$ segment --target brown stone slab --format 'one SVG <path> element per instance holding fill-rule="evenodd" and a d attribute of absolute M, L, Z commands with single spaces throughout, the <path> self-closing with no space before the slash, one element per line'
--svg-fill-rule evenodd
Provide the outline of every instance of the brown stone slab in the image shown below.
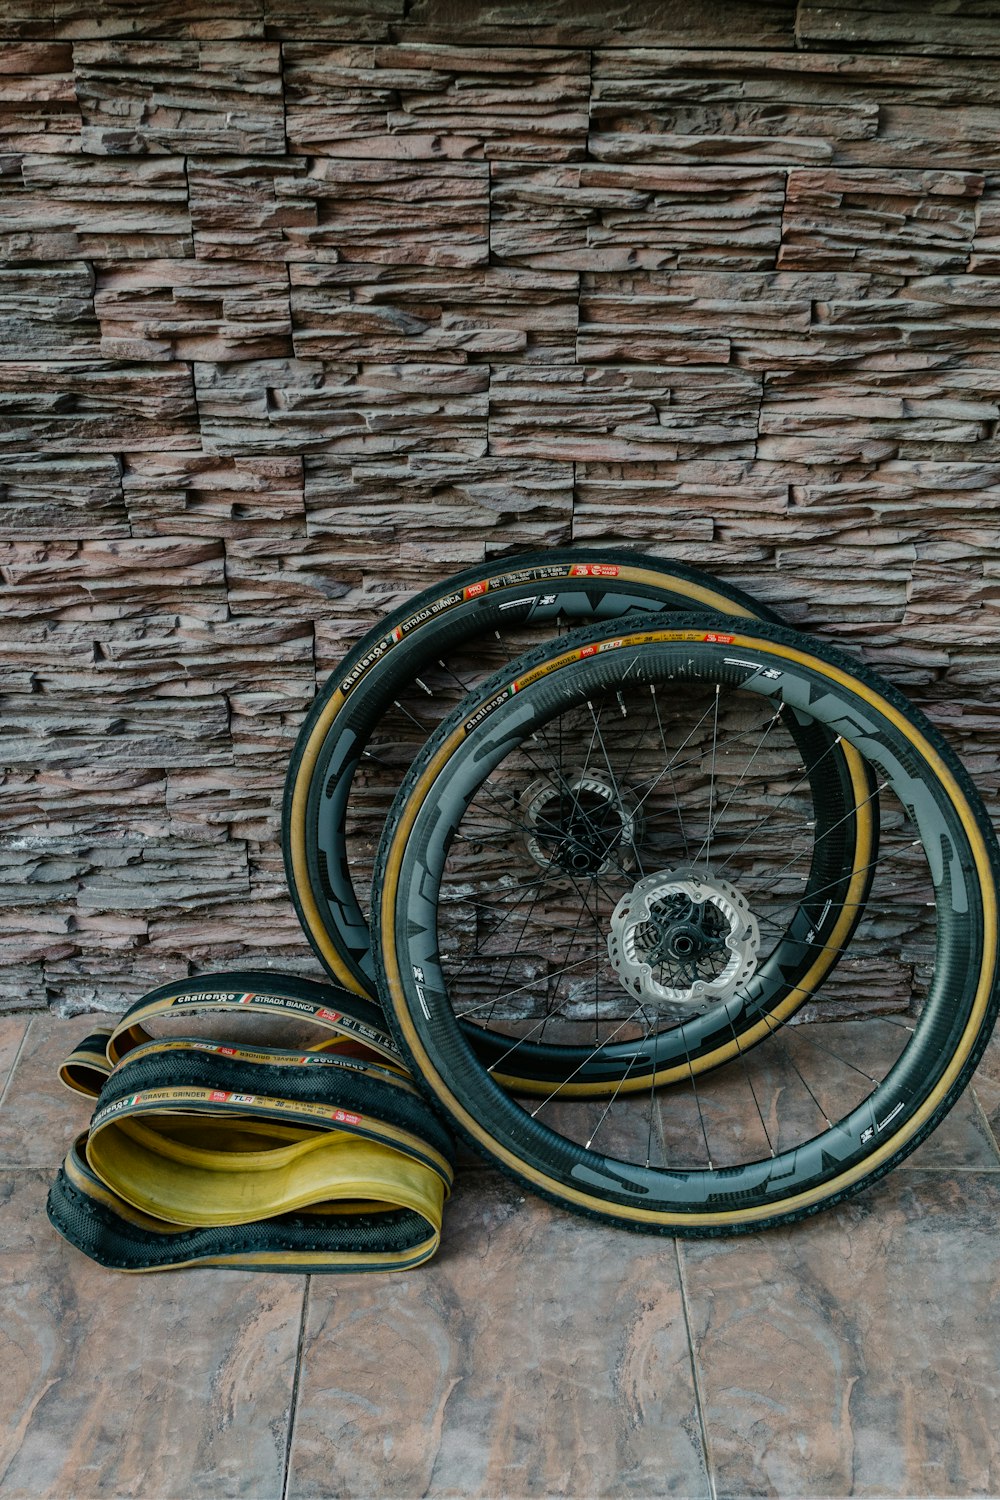
<path fill-rule="evenodd" d="M 775 350 L 804 344 L 813 362 L 830 359 L 813 328 L 813 310 L 826 296 L 854 297 L 859 309 L 859 323 L 867 297 L 887 296 L 894 286 L 864 277 L 775 272 L 661 270 L 618 273 L 586 273 L 581 277 L 580 324 L 577 346 L 580 362 L 717 363 L 773 368 L 776 362 Z M 858 332 L 852 329 L 849 345 L 851 358 L 858 359 Z"/>
<path fill-rule="evenodd" d="M 40 447 L 51 453 L 106 453 L 122 450 L 190 449 L 198 429 L 191 371 L 187 364 L 123 366 L 114 361 L 35 360 L 0 363 L 0 453 L 34 452 Z"/>
<path fill-rule="evenodd" d="M 229 597 L 241 614 L 271 612 L 284 616 L 311 618 L 329 601 L 345 595 L 357 568 L 356 559 L 345 560 L 336 540 L 331 538 L 308 538 L 294 544 L 271 537 L 233 539 L 227 548 Z"/>
<path fill-rule="evenodd" d="M 989 61 L 909 58 L 902 62 L 895 54 L 846 56 L 835 52 L 750 52 L 744 49 L 697 51 L 639 47 L 597 51 L 594 61 L 589 154 L 601 161 L 631 162 L 820 165 L 827 163 L 867 166 L 989 168 L 997 164 L 998 95 L 996 70 Z"/>
<path fill-rule="evenodd" d="M 140 1314 L 108 1318 L 109 1302 L 140 1296 L 122 1276 L 97 1266 L 55 1234 L 44 1214 L 50 1172 L 21 1172 L 4 1189 L 5 1279 L 9 1286 L 2 1326 L 8 1418 L 3 1443 L 4 1490 L 10 1496 L 73 1494 L 100 1497 L 126 1494 L 255 1497 L 280 1494 L 304 1288 L 303 1277 L 192 1269 L 142 1280 Z"/>
<path fill-rule="evenodd" d="M 283 262 L 310 253 L 303 247 L 303 236 L 316 229 L 319 214 L 316 203 L 301 190 L 308 164 L 304 158 L 191 156 L 186 167 L 195 252 L 199 260 L 221 259 Z M 329 258 L 336 259 L 336 251 L 329 251 Z"/>
<path fill-rule="evenodd" d="M 996 275 L 1000 268 L 1000 177 L 991 174 L 987 179 L 983 195 L 980 202 L 969 265 L 969 272 Z"/>
<path fill-rule="evenodd" d="M 962 271 L 968 263 L 976 221 L 975 203 L 982 193 L 985 179 L 978 173 L 895 170 L 891 172 L 793 169 L 789 174 L 777 265 L 782 269 L 833 269 L 923 275 Z"/>
<path fill-rule="evenodd" d="M 502 162 L 493 164 L 491 175 L 490 247 L 496 261 L 516 265 L 599 272 L 642 268 L 773 269 L 780 238 L 785 175 L 767 168 L 604 165 L 538 167 Z"/>
<path fill-rule="evenodd" d="M 34 766 L 8 772 L 3 787 L 8 830 L 18 833 L 50 833 L 96 839 L 101 832 L 119 830 L 125 817 L 144 835 L 154 833 L 164 836 L 167 830 L 166 817 L 160 813 L 166 793 L 165 776 L 157 770 L 130 771 L 73 766 L 63 770 L 46 771 Z"/>
<path fill-rule="evenodd" d="M 947 0 L 932 0 L 920 5 L 899 4 L 892 0 L 825 0 L 822 5 L 813 0 L 804 0 L 798 7 L 795 27 L 797 44 L 804 47 L 830 47 L 847 50 L 874 51 L 896 54 L 966 55 L 976 58 L 1000 56 L 1000 18 L 991 4 L 956 7 Z"/>
<path fill-rule="evenodd" d="M 286 536 L 302 535 L 305 528 L 302 463 L 298 457 L 243 456 L 221 457 L 195 452 L 160 455 L 150 453 L 126 454 L 122 461 L 121 489 L 133 536 L 174 535 L 229 537 L 279 532 Z"/>
<path fill-rule="evenodd" d="M 180 705 L 170 695 L 127 698 L 109 691 L 87 695 L 54 692 L 46 698 L 44 710 L 26 694 L 8 695 L 6 756 L 13 767 L 41 767 L 48 771 L 71 771 L 84 763 L 94 770 L 161 768 L 166 763 L 186 765 L 222 765 L 230 763 L 232 752 L 226 703 L 219 697 Z"/>
<path fill-rule="evenodd" d="M 92 539 L 127 536 L 130 530 L 124 507 L 119 462 L 111 455 L 52 455 L 27 452 L 0 458 L 0 498 L 3 502 L 5 534 L 13 540 L 31 536 Z"/>
<path fill-rule="evenodd" d="M 409 40 L 454 42 L 468 40 L 490 45 L 571 45 L 576 47 L 647 44 L 700 47 L 716 45 L 721 35 L 729 44 L 755 48 L 794 47 L 794 0 L 716 0 L 710 8 L 694 0 L 674 1 L 667 10 L 655 0 L 617 0 L 612 6 L 592 0 L 550 0 L 544 7 L 526 8 L 513 0 L 504 0 L 470 11 L 460 0 L 419 0 L 406 11 L 405 24 L 394 29 Z"/>
<path fill-rule="evenodd" d="M 439 364 L 357 365 L 308 360 L 271 360 L 229 364 L 197 364 L 194 368 L 203 443 L 213 453 L 299 454 L 312 451 L 361 453 L 456 452 L 480 457 L 485 450 L 488 370 Z"/>
<path fill-rule="evenodd" d="M 483 162 L 430 162 L 341 160 L 319 156 L 311 159 L 305 176 L 295 181 L 293 193 L 315 202 L 316 226 L 301 237 L 314 251 L 322 248 L 350 260 L 401 265 L 462 266 L 486 265 L 489 260 L 490 208 L 489 165 Z"/>
<path fill-rule="evenodd" d="M 996 1308 L 1000 1268 L 995 1229 L 1000 1202 L 1000 1176 L 989 1172 L 899 1171 L 850 1202 L 797 1226 L 726 1242 L 685 1242 L 681 1250 L 694 1351 L 716 1492 L 719 1496 L 878 1494 L 886 1497 L 992 1494 L 1000 1481 L 1000 1454 L 990 1415 L 998 1393 Z"/>
<path fill-rule="evenodd" d="M 283 49 L 289 149 L 306 154 L 372 158 L 539 159 L 544 161 L 579 159 L 585 154 L 588 123 L 589 70 L 586 51 L 514 47 L 492 48 L 426 44 L 333 48 L 291 43 Z"/>
<path fill-rule="evenodd" d="M 77 780 L 83 764 L 95 775 L 94 792 L 105 796 L 104 819 L 116 838 L 122 825 L 114 789 L 114 768 L 225 764 L 230 756 L 230 739 L 226 703 L 259 702 L 259 713 L 279 717 L 302 708 L 314 689 L 311 625 L 274 619 L 266 584 L 258 593 L 259 613 L 216 623 L 190 614 L 180 621 L 146 610 L 138 622 L 9 624 L 0 629 L 0 679 L 7 694 L 7 760 L 43 769 L 44 780 L 33 792 L 51 801 L 56 832 L 71 830 L 62 824 L 64 794 L 73 806 L 85 783 Z M 133 809 L 144 837 L 154 832 L 141 796 Z M 96 828 L 101 806 L 90 804 L 85 824 Z M 269 576 L 278 595 L 284 588 L 273 560 Z M 271 540 L 263 555 L 277 556 L 276 544 Z M 77 834 L 76 811 L 65 811 Z M 36 808 L 38 831 L 46 820 Z"/>
<path fill-rule="evenodd" d="M 309 534 L 334 540 L 342 556 L 369 579 L 424 587 L 432 576 L 442 576 L 457 548 L 466 557 L 470 547 L 477 547 L 479 560 L 506 548 L 556 545 L 569 541 L 573 514 L 573 476 L 569 464 L 492 457 L 481 459 L 415 454 L 393 459 L 356 460 L 311 456 L 307 459 L 306 494 Z M 348 620 L 359 615 L 358 599 L 344 599 Z M 412 514 L 412 523 L 400 528 L 400 514 Z M 362 514 L 366 518 L 363 532 L 356 523 Z"/>
<path fill-rule="evenodd" d="M 3 13 L 1 34 L 6 37 L 55 37 L 67 40 L 116 37 L 187 37 L 207 39 L 254 36 L 262 33 L 262 0 L 225 0 L 212 6 L 210 14 L 193 10 L 187 0 L 109 0 L 98 9 L 75 0 L 13 0 Z"/>
<path fill-rule="evenodd" d="M 475 1170 L 461 1179 L 445 1219 L 443 1249 L 435 1262 L 420 1271 L 375 1282 L 358 1277 L 312 1282 L 290 1465 L 288 1496 L 537 1495 L 707 1495 L 707 1489 L 674 1252 L 670 1240 L 644 1239 L 566 1215 L 490 1173 Z"/>
<path fill-rule="evenodd" d="M 0 1010 L 19 1013 L 29 1010 L 41 1010 L 47 1005 L 48 996 L 41 964 L 36 961 L 0 966 Z"/>
<path fill-rule="evenodd" d="M 842 463 L 878 453 L 889 459 L 934 457 L 970 461 L 980 452 L 989 459 L 994 428 L 1000 409 L 1000 357 L 994 370 L 945 360 L 941 368 L 927 367 L 917 354 L 907 354 L 893 368 L 827 372 L 806 367 L 766 374 L 761 410 L 759 456 L 770 459 Z"/>
<path fill-rule="evenodd" d="M 788 484 L 781 474 L 764 466 L 743 462 L 688 461 L 670 464 L 623 464 L 580 463 L 576 467 L 574 538 L 584 546 L 600 541 L 623 543 L 671 557 L 682 558 L 749 586 L 739 567 L 772 557 L 774 534 L 783 528 L 788 511 Z M 754 578 L 754 592 L 770 601 L 775 597 L 773 584 L 766 576 Z M 731 533 L 739 523 L 743 530 L 737 543 Z"/>
<path fill-rule="evenodd" d="M 193 838 L 171 828 L 166 839 L 143 838 L 128 823 L 123 837 L 114 841 L 105 829 L 103 839 L 86 846 L 54 835 L 34 835 L 29 856 L 0 856 L 0 878 L 5 906 L 4 964 L 17 971 L 31 964 L 64 1000 L 76 992 L 82 979 L 88 988 L 85 1004 L 114 1009 L 178 972 L 185 973 L 190 959 L 182 942 L 175 943 L 161 976 L 162 951 L 148 949 L 150 922 L 168 922 L 198 911 L 202 924 L 212 925 L 218 908 L 227 931 L 216 939 L 219 948 L 232 942 L 231 912 L 247 902 L 251 894 L 246 844 L 238 839 L 207 838 L 201 829 Z M 42 905 L 45 930 L 39 931 L 36 914 Z M 18 974 L 9 976 L 12 999 Z M 29 987 L 22 1003 L 36 1000 Z M 281 927 L 281 909 L 275 927 Z"/>
<path fill-rule="evenodd" d="M 81 149 L 81 113 L 74 86 L 72 48 L 66 43 L 28 43 L 20 45 L 6 45 L 0 60 L 0 150 L 7 152 L 65 152 Z"/>
<path fill-rule="evenodd" d="M 212 539 L 150 538 L 36 543 L 28 541 L 0 543 L 0 560 L 6 584 L 2 614 L 11 619 L 108 620 L 174 608 L 186 615 L 225 619 L 223 555 L 221 543 Z"/>
<path fill-rule="evenodd" d="M 130 951 L 101 940 L 94 928 L 95 942 L 91 948 L 62 959 L 46 960 L 42 972 L 48 994 L 58 996 L 58 1013 L 78 1017 L 85 1012 L 123 1011 L 149 991 L 177 978 L 186 971 L 187 958 L 178 952 L 152 953 L 147 944 L 146 924 Z M 112 914 L 97 914 L 98 921 L 109 921 Z"/>
<path fill-rule="evenodd" d="M 93 154 L 214 152 L 256 154 L 283 153 L 285 146 L 280 49 L 274 42 L 192 39 L 164 41 L 80 41 L 73 48 L 76 93 L 83 120 L 82 149 Z"/>
<path fill-rule="evenodd" d="M 316 40 L 361 42 L 387 39 L 392 25 L 402 20 L 405 8 L 404 0 L 263 0 L 265 35 L 280 40 Z"/>
<path fill-rule="evenodd" d="M 242 615 L 224 622 L 202 623 L 195 619 L 174 620 L 148 618 L 140 624 L 124 622 L 101 632 L 101 648 L 104 660 L 112 665 L 114 679 L 104 681 L 103 692 L 114 692 L 115 681 L 124 690 L 132 689 L 136 696 L 211 698 L 214 692 L 264 689 L 278 693 L 283 687 L 296 699 L 312 677 L 312 646 L 310 630 L 292 624 Z M 100 671 L 90 677 L 88 685 L 99 693 Z M 50 669 L 46 675 L 55 686 L 60 678 Z"/>
<path fill-rule="evenodd" d="M 167 773 L 166 782 L 166 805 L 173 827 L 188 837 L 204 836 L 207 830 L 219 830 L 222 836 L 269 842 L 275 847 L 279 840 L 284 776 L 276 772 L 264 775 L 256 767 L 228 767 L 224 768 L 178 768 Z"/>
<path fill-rule="evenodd" d="M 36 153 L 8 158 L 0 164 L 0 251 L 6 261 L 23 262 L 78 260 L 93 257 L 129 259 L 187 255 L 192 250 L 191 229 L 184 162 L 180 158 L 163 156 L 121 159 Z"/>
<path fill-rule="evenodd" d="M 92 268 L 85 262 L 56 262 L 48 265 L 27 267 L 16 264 L 0 268 L 0 341 L 6 358 L 18 359 L 100 356 L 100 338 L 94 310 L 94 278 Z"/>
<path fill-rule="evenodd" d="M 237 264 L 230 260 L 173 259 L 104 267 L 98 272 L 93 307 L 100 324 L 100 352 L 111 358 L 135 360 L 238 360 L 286 356 L 292 353 L 288 279 L 283 266 L 266 262 Z"/>
<path fill-rule="evenodd" d="M 190 961 L 192 973 L 216 973 L 220 970 L 246 968 L 301 975 L 323 982 L 328 976 L 305 942 L 282 879 L 280 888 L 252 892 L 249 897 L 217 907 L 167 913 L 149 923 L 149 955 L 162 964 L 168 976 L 176 973 L 184 960 Z"/>
<path fill-rule="evenodd" d="M 452 363 L 573 362 L 578 316 L 578 279 L 575 274 L 494 267 L 442 268 L 297 261 L 289 266 L 295 352 L 299 357 L 367 361 L 440 361 Z"/>
<path fill-rule="evenodd" d="M 596 461 L 713 456 L 735 458 L 751 456 L 757 429 L 760 389 L 758 376 L 730 367 L 578 367 L 531 366 L 494 369 L 490 395 L 490 452 L 513 456 Z"/>

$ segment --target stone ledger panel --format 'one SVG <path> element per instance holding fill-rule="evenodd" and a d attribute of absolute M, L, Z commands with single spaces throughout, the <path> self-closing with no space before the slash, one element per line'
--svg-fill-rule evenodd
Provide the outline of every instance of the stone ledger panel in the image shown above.
<path fill-rule="evenodd" d="M 805 626 L 841 641 L 904 687 L 947 732 L 995 809 L 1000 763 L 1000 19 L 995 6 L 936 0 L 740 0 L 472 6 L 453 0 L 222 0 L 205 7 L 179 0 L 9 0 L 0 13 L 0 669 L 5 825 L 0 837 L 0 1008 L 118 1006 L 169 975 L 246 962 L 319 974 L 287 901 L 280 855 L 280 805 L 287 758 L 316 689 L 361 632 L 432 579 L 524 549 L 575 543 L 633 545 L 718 572 Z"/>

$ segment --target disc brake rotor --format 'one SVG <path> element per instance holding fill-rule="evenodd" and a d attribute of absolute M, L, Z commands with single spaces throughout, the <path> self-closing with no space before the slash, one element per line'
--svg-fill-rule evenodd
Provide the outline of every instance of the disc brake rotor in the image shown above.
<path fill-rule="evenodd" d="M 625 991 L 663 1015 L 686 1019 L 728 1002 L 755 971 L 760 940 L 758 923 L 742 894 L 730 883 L 716 876 L 688 869 L 661 871 L 641 879 L 619 901 L 611 916 L 608 950 L 611 963 Z"/>

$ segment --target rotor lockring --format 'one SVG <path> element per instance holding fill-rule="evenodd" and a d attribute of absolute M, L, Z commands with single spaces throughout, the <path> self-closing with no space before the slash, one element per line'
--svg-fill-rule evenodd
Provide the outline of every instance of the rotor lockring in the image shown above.
<path fill-rule="evenodd" d="M 633 998 L 650 1004 L 660 1013 L 687 1019 L 728 1001 L 755 971 L 760 940 L 758 924 L 743 895 L 733 885 L 715 876 L 688 869 L 658 872 L 639 881 L 618 903 L 612 915 L 608 944 L 609 958 L 623 987 Z"/>
<path fill-rule="evenodd" d="M 520 799 L 524 814 L 526 847 L 532 859 L 544 869 L 562 870 L 570 876 L 583 877 L 605 874 L 614 869 L 628 869 L 634 865 L 634 848 L 641 835 L 641 822 L 635 798 L 598 772 L 568 772 L 558 783 L 546 777 L 538 778 L 525 789 Z"/>

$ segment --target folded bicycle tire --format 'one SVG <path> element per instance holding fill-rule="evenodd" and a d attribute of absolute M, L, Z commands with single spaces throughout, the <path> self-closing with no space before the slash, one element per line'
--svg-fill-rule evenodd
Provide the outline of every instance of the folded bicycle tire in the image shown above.
<path fill-rule="evenodd" d="M 411 1268 L 432 1257 L 439 1243 L 443 1208 L 453 1177 L 452 1141 L 403 1067 L 375 1007 L 344 991 L 302 980 L 244 971 L 166 985 L 144 997 L 115 1023 L 90 1033 L 63 1064 L 59 1075 L 71 1089 L 98 1098 L 90 1129 L 72 1145 L 49 1196 L 49 1219 L 64 1237 L 102 1265 L 131 1272 L 195 1265 L 330 1272 Z M 238 1039 L 248 1017 L 274 1017 L 279 1031 L 299 1022 L 318 1032 L 318 1041 L 294 1048 Z M 228 1038 L 150 1033 L 149 1026 L 206 1013 L 222 1019 Z"/>

